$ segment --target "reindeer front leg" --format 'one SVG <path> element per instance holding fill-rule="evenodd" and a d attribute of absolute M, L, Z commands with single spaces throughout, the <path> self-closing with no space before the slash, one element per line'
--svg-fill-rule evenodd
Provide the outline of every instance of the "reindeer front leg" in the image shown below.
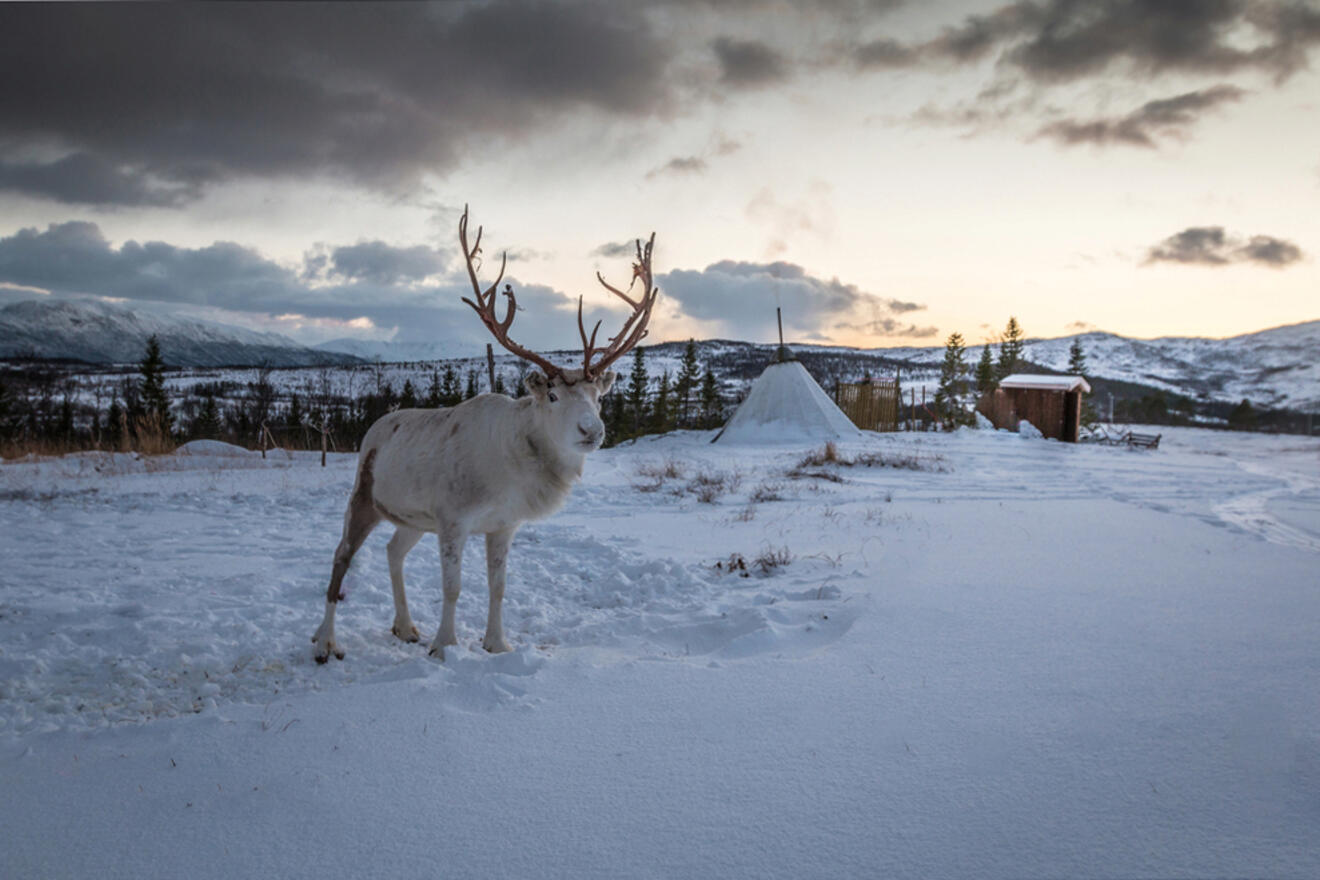
<path fill-rule="evenodd" d="M 461 564 L 463 547 L 467 535 L 455 529 L 442 529 L 439 533 L 439 544 L 442 567 L 442 582 L 443 592 L 442 621 L 438 632 L 430 647 L 429 654 L 441 660 L 445 659 L 444 646 L 458 644 L 455 625 L 456 606 L 461 590 Z"/>
<path fill-rule="evenodd" d="M 489 608 L 486 632 L 483 642 L 484 649 L 491 653 L 503 653 L 513 650 L 504 636 L 502 621 L 502 602 L 505 590 L 507 558 L 514 533 L 514 528 L 486 534 L 486 554 L 489 592 Z"/>

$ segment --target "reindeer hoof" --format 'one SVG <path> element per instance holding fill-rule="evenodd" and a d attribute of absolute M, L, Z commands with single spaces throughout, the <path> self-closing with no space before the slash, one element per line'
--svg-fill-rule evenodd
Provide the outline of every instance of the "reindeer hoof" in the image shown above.
<path fill-rule="evenodd" d="M 313 639 L 317 643 L 317 648 L 314 654 L 315 663 L 324 665 L 332 654 L 337 660 L 343 660 L 345 656 L 345 652 L 332 641 L 321 642 L 320 640 Z"/>
<path fill-rule="evenodd" d="M 415 643 L 420 641 L 420 634 L 416 626 L 410 623 L 405 626 L 395 623 L 392 628 L 392 633 L 401 640 L 407 643 Z"/>
<path fill-rule="evenodd" d="M 483 640 L 483 647 L 488 653 L 497 654 L 511 652 L 513 649 L 506 639 L 493 640 L 488 638 Z"/>
<path fill-rule="evenodd" d="M 445 651 L 443 645 L 433 644 L 429 651 L 429 656 L 433 657 L 443 662 L 445 659 Z"/>

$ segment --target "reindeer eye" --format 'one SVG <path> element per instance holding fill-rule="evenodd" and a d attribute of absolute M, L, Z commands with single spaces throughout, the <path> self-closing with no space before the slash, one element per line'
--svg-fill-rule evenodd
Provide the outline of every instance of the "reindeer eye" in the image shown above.
<path fill-rule="evenodd" d="M 556 402 L 558 399 L 556 395 L 552 392 L 548 392 L 548 398 L 551 403 Z"/>

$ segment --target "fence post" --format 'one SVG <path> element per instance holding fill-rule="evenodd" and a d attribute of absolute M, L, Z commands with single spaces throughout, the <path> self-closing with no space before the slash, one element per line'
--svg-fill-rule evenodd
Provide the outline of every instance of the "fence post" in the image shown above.
<path fill-rule="evenodd" d="M 260 450 L 263 459 L 266 459 L 267 440 L 268 430 L 265 422 L 262 422 L 260 430 Z"/>
<path fill-rule="evenodd" d="M 327 457 L 327 422 L 326 417 L 323 412 L 320 430 L 321 432 L 321 465 L 324 469 L 326 465 Z"/>

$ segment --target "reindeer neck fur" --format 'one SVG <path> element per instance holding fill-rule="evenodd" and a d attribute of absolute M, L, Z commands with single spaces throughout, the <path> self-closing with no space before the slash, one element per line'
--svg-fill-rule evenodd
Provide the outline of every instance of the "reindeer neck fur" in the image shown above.
<path fill-rule="evenodd" d="M 584 453 L 563 450 L 533 418 L 520 418 L 512 420 L 515 428 L 509 435 L 508 459 L 523 478 L 520 482 L 526 503 L 533 517 L 548 516 L 563 504 L 575 483 L 582 475 L 586 457 Z M 533 404 L 529 398 L 517 401 L 518 408 L 529 407 Z"/>

